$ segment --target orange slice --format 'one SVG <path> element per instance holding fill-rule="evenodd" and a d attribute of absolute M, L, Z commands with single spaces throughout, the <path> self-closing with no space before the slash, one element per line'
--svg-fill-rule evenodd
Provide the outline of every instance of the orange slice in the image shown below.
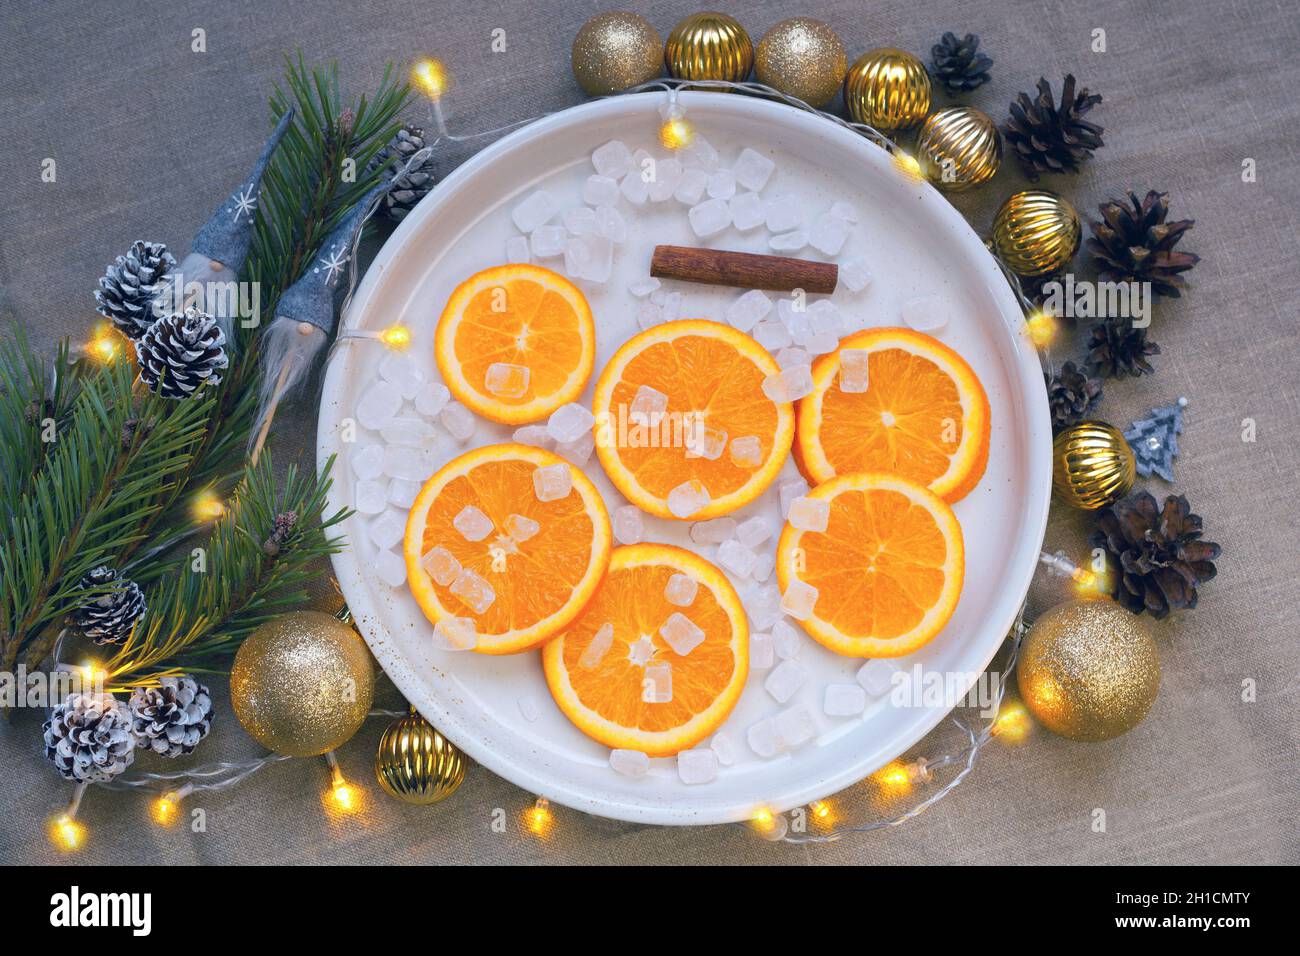
<path fill-rule="evenodd" d="M 475 624 L 477 651 L 488 654 L 512 653 L 535 646 L 570 624 L 593 594 L 608 563 L 612 540 L 610 522 L 599 492 L 588 478 L 562 458 L 544 449 L 505 443 L 475 449 L 448 463 L 427 481 L 410 510 L 404 539 L 404 555 L 411 591 L 428 618 L 435 624 L 449 618 L 470 618 Z M 434 562 L 425 558 L 437 546 L 450 553 L 459 567 L 473 572 L 490 587 L 495 598 L 479 613 L 463 596 L 472 577 L 458 586 L 454 579 L 440 584 L 430 575 Z M 534 473 L 538 468 L 558 465 L 568 469 L 572 487 L 565 496 L 542 502 L 535 493 Z M 457 516 L 474 507 L 491 521 L 492 528 L 477 540 L 469 540 L 457 527 Z"/>
<path fill-rule="evenodd" d="M 685 320 L 660 324 L 633 337 L 616 352 L 600 375 L 594 391 L 593 412 L 597 417 L 596 444 L 601 464 L 614 485 L 630 502 L 658 517 L 698 520 L 730 513 L 753 501 L 775 478 L 787 456 L 793 437 L 793 403 L 774 403 L 762 390 L 763 379 L 780 371 L 772 356 L 749 336 L 729 326 L 706 320 Z M 641 388 L 666 396 L 666 411 L 656 419 L 641 415 L 635 402 Z M 670 493 L 684 486 L 695 489 L 696 501 L 706 500 L 698 491 L 707 493 L 707 504 L 690 511 L 670 507 Z"/>
<path fill-rule="evenodd" d="M 814 391 L 798 403 L 798 427 L 795 448 L 796 463 L 810 484 L 816 485 L 839 474 L 862 471 L 884 471 L 924 484 L 947 502 L 959 500 L 978 484 L 987 463 L 990 432 L 990 411 L 985 391 L 969 365 L 949 347 L 927 335 L 904 328 L 881 328 L 862 331 L 842 340 L 840 348 L 817 359 L 813 365 Z M 867 351 L 867 391 L 847 392 L 840 387 L 842 356 L 847 349 Z"/>
<path fill-rule="evenodd" d="M 440 317 L 435 340 L 435 358 L 442 378 L 454 396 L 473 411 L 492 420 L 509 424 L 537 421 L 581 394 L 593 370 L 595 351 L 595 331 L 590 308 L 581 291 L 564 276 L 531 264 L 511 264 L 483 270 L 461 283 L 452 294 Z"/>
<path fill-rule="evenodd" d="M 786 602 L 791 602 L 791 585 L 817 589 L 811 615 L 799 622 L 812 637 L 834 652 L 853 657 L 895 657 L 910 653 L 934 639 L 955 611 L 963 584 L 964 550 L 961 528 L 950 506 L 929 490 L 900 476 L 878 473 L 852 473 L 835 478 L 808 492 L 809 498 L 830 503 L 825 532 L 798 529 L 787 523 L 778 542 L 776 576 Z"/>
<path fill-rule="evenodd" d="M 547 682 L 558 706 L 580 730 L 608 747 L 638 750 L 652 756 L 667 756 L 690 748 L 713 732 L 727 717 L 740 696 L 748 671 L 748 624 L 735 589 L 718 568 L 691 552 L 669 545 L 643 544 L 615 548 L 607 573 L 595 595 L 572 626 L 542 649 Z M 680 614 L 704 634 L 698 644 L 677 643 L 687 654 L 678 655 L 659 630 L 675 614 Z M 664 595 L 670 577 L 683 574 L 697 583 L 693 601 L 685 607 L 670 603 Z M 672 699 L 663 702 L 665 664 Z"/>

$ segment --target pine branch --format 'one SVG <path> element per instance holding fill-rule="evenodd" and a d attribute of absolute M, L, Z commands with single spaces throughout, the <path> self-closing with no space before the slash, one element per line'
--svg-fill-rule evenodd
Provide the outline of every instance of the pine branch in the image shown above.
<path fill-rule="evenodd" d="M 14 336 L 0 342 L 0 447 L 5 451 L 0 457 L 0 497 L 3 501 L 3 516 L 7 521 L 13 517 L 15 508 L 39 471 L 62 425 L 66 423 L 71 411 L 71 402 L 77 392 L 74 373 L 75 365 L 69 358 L 69 346 L 66 340 L 60 342 L 52 362 L 47 366 L 30 348 L 25 329 L 17 324 Z"/>

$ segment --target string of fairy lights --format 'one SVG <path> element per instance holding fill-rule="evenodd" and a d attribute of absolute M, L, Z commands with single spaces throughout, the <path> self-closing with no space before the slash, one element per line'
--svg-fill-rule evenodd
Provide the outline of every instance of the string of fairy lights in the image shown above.
<path fill-rule="evenodd" d="M 832 842 L 854 834 L 898 826 L 926 811 L 951 793 L 971 773 L 982 750 L 992 741 L 1022 742 L 1032 726 L 1026 709 L 1017 701 L 1006 701 L 1006 681 L 998 681 L 994 704 L 980 723 L 955 715 L 949 722 L 960 733 L 961 745 L 947 754 L 892 761 L 862 782 L 874 785 L 878 804 L 891 805 L 949 773 L 947 779 L 918 800 L 885 818 L 858 823 L 843 820 L 835 800 L 815 800 L 805 808 L 805 826 L 791 827 L 791 813 L 758 806 L 742 825 L 768 841 L 801 844 Z M 735 91 L 774 100 L 817 115 L 858 134 L 890 154 L 896 166 L 908 176 L 923 179 L 919 163 L 893 140 L 869 125 L 849 121 L 768 86 L 752 82 L 659 79 L 631 88 L 626 93 L 662 91 L 666 94 L 657 138 L 666 149 L 689 146 L 695 132 L 677 93 L 682 88 Z M 218 762 L 173 772 L 148 772 L 98 785 L 107 790 L 155 792 L 150 815 L 160 827 L 176 824 L 183 801 L 197 793 L 224 791 L 237 786 L 269 765 L 293 758 L 273 753 L 243 760 Z M 452 134 L 443 109 L 443 98 L 450 88 L 450 75 L 440 60 L 422 59 L 411 69 L 411 82 L 425 97 L 438 137 L 407 160 L 407 170 L 422 162 L 442 143 L 475 141 L 505 134 L 550 114 L 525 118 L 491 130 L 467 134 Z M 347 264 L 348 286 L 341 308 L 340 331 L 331 350 L 350 343 L 376 342 L 389 350 L 404 351 L 413 343 L 410 329 L 398 323 L 376 331 L 353 328 L 348 322 L 349 308 L 358 280 L 359 229 Z M 362 811 L 366 805 L 358 788 L 348 781 L 333 750 L 323 755 L 329 778 L 321 798 L 329 814 L 344 816 Z M 71 851 L 83 848 L 88 833 L 78 814 L 87 783 L 78 784 L 68 806 L 48 819 L 49 838 L 61 849 Z M 1023 310 L 1029 336 L 1050 366 L 1049 347 L 1056 324 L 1023 293 L 1018 277 L 991 251 Z M 1068 580 L 1080 595 L 1105 590 L 1101 573 L 1077 565 L 1063 553 L 1041 553 L 1039 562 L 1049 575 Z M 126 355 L 123 337 L 107 323 L 99 323 L 81 352 L 100 363 L 114 363 Z M 548 799 L 539 796 L 520 815 L 522 828 L 537 839 L 547 839 L 556 822 Z M 1022 609 L 999 653 L 1002 675 L 1012 671 L 1027 624 Z M 199 491 L 192 503 L 194 516 L 212 522 L 226 513 L 226 505 L 213 491 Z M 87 680 L 106 677 L 93 661 L 76 666 Z M 400 716 L 405 712 L 375 709 L 368 716 Z"/>

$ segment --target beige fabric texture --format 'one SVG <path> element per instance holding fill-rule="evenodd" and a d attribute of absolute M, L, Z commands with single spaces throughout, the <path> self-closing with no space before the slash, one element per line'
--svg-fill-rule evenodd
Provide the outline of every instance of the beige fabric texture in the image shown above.
<path fill-rule="evenodd" d="M 1164 669 L 1159 698 L 1144 725 L 1108 744 L 1075 743 L 1038 730 L 1018 747 L 995 743 L 948 798 L 905 825 L 813 847 L 771 846 L 738 827 L 663 829 L 613 824 L 558 807 L 550 834 L 539 840 L 518 823 L 532 796 L 476 766 L 455 796 L 435 808 L 406 807 L 379 792 L 370 765 L 385 719 L 374 719 L 339 753 L 345 772 L 365 790 L 366 812 L 343 820 L 330 818 L 319 801 L 328 774 L 322 760 L 281 761 L 229 791 L 191 798 L 207 815 L 206 833 L 153 825 L 143 795 L 91 790 L 82 809 L 91 836 L 78 861 L 103 864 L 332 863 L 691 864 L 1300 863 L 1297 695 L 1300 691 L 1300 606 L 1296 594 L 1299 427 L 1296 218 L 1300 211 L 1298 26 L 1290 5 L 1210 2 L 938 0 L 810 0 L 803 6 L 755 0 L 728 6 L 757 39 L 771 24 L 799 12 L 835 26 L 853 58 L 872 46 L 895 45 L 924 54 L 944 30 L 978 32 L 995 61 L 992 81 L 967 99 L 1001 121 L 1014 94 L 1071 71 L 1106 99 L 1092 116 L 1106 127 L 1106 145 L 1078 176 L 1049 178 L 1085 214 L 1123 190 L 1168 189 L 1174 215 L 1198 221 L 1183 245 L 1202 256 L 1186 297 L 1157 304 L 1152 334 L 1162 349 L 1153 377 L 1108 384 L 1100 415 L 1121 425 L 1182 395 L 1190 399 L 1175 485 L 1146 481 L 1153 493 L 1184 492 L 1224 552 L 1218 578 L 1202 589 L 1201 606 L 1155 626 Z M 183 0 L 148 6 L 2 0 L 0 4 L 0 303 L 5 323 L 24 322 L 44 348 L 63 335 L 81 339 L 94 318 L 92 292 L 103 267 L 137 238 L 165 241 L 178 252 L 255 156 L 268 127 L 267 97 L 285 52 L 300 48 L 309 62 L 337 57 L 348 90 L 372 89 L 386 62 L 432 52 L 447 58 L 456 86 L 445 102 L 456 131 L 471 133 L 582 102 L 568 65 L 572 37 L 597 4 L 394 2 L 207 3 Z M 42 836 L 41 821 L 71 793 L 40 756 L 40 714 L 20 711 L 0 727 L 0 862 L 64 863 Z M 196 760 L 241 759 L 258 752 L 230 714 L 224 681 L 214 679 L 219 716 Z M 280 459 L 311 464 L 315 413 L 310 402 L 283 414 L 271 441 Z M 1026 181 L 1009 161 L 990 184 L 953 201 L 983 235 L 1000 201 Z M 1045 546 L 1082 556 L 1090 520 L 1057 505 Z M 896 812 L 863 783 L 834 800 L 841 816 L 863 822 Z M 693 8 L 686 0 L 643 0 L 638 7 L 663 34 Z M 1037 582 L 1030 611 L 1044 609 L 1064 594 L 1059 582 Z M 1082 328 L 1056 348 L 1061 359 L 1081 352 Z M 439 157 L 444 172 L 473 152 L 463 147 Z M 40 181 L 45 157 L 57 159 L 57 183 Z M 914 756 L 944 751 L 937 735 L 915 747 Z M 195 28 L 205 29 L 208 53 L 190 52 Z M 378 704 L 397 708 L 401 701 L 385 681 Z M 491 33 L 506 30 L 507 52 L 491 53 Z M 1096 30 L 1105 30 L 1107 52 L 1092 52 Z M 1247 158 L 1258 168 L 1257 182 L 1241 180 Z M 1256 683 L 1258 700 L 1242 702 L 1242 685 Z M 1242 441 L 1246 419 L 1255 422 L 1256 441 Z M 1098 807 L 1106 813 L 1105 833 L 1092 827 Z"/>

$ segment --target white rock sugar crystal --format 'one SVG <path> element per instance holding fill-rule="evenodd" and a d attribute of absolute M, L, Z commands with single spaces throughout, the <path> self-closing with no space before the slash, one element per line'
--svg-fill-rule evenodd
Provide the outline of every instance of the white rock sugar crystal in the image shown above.
<path fill-rule="evenodd" d="M 869 349 L 845 348 L 839 353 L 840 365 L 838 380 L 839 387 L 842 392 L 860 394 L 869 390 Z"/>
<path fill-rule="evenodd" d="M 736 180 L 734 175 L 730 170 L 719 169 L 710 174 L 707 185 L 707 191 L 709 196 L 714 199 L 728 200 L 734 196 L 736 191 Z"/>
<path fill-rule="evenodd" d="M 373 443 L 359 446 L 350 453 L 349 462 L 355 476 L 361 479 L 374 478 L 382 473 L 386 455 L 386 450 L 382 444 Z"/>
<path fill-rule="evenodd" d="M 780 252 L 793 252 L 804 248 L 808 243 L 809 237 L 807 232 L 801 228 L 791 231 L 771 236 L 769 240 L 769 246 L 772 250 Z"/>
<path fill-rule="evenodd" d="M 703 642 L 706 633 L 680 612 L 673 612 L 659 629 L 660 634 L 673 652 L 680 656 L 686 656 Z"/>
<path fill-rule="evenodd" d="M 788 517 L 790 506 L 795 498 L 805 495 L 810 489 L 806 481 L 798 479 L 779 485 L 779 494 L 783 519 Z"/>
<path fill-rule="evenodd" d="M 377 431 L 386 423 L 396 416 L 402 405 L 403 397 L 399 389 L 390 382 L 380 381 L 373 384 L 362 396 L 356 407 L 356 417 L 359 424 L 366 428 Z"/>
<path fill-rule="evenodd" d="M 756 581 L 765 582 L 770 578 L 775 566 L 776 559 L 774 551 L 770 550 L 766 550 L 761 552 L 757 555 L 754 568 L 752 572 L 752 576 Z"/>
<path fill-rule="evenodd" d="M 783 660 L 793 659 L 798 656 L 800 645 L 799 631 L 787 622 L 782 620 L 775 623 L 772 627 L 772 637 L 774 650 L 777 657 Z"/>
<path fill-rule="evenodd" d="M 557 464 L 537 467 L 533 473 L 533 483 L 535 496 L 540 501 L 545 502 L 562 499 L 570 494 L 572 487 L 571 465 L 561 462 Z"/>
<path fill-rule="evenodd" d="M 753 336 L 766 350 L 773 351 L 789 345 L 794 341 L 787 327 L 782 321 L 774 320 L 757 322 L 752 331 Z"/>
<path fill-rule="evenodd" d="M 626 222 L 620 212 L 611 206 L 601 206 L 596 209 L 596 219 L 598 234 L 614 244 L 619 244 L 627 240 L 628 230 Z"/>
<path fill-rule="evenodd" d="M 387 486 L 381 481 L 373 479 L 364 479 L 357 483 L 354 495 L 354 506 L 359 513 L 372 515 L 381 513 L 387 507 Z"/>
<path fill-rule="evenodd" d="M 811 353 L 803 348 L 795 346 L 781 349 L 775 356 L 778 366 L 783 369 L 801 365 L 810 365 L 813 357 Z"/>
<path fill-rule="evenodd" d="M 820 252 L 831 257 L 838 255 L 847 240 L 850 228 L 848 223 L 839 217 L 828 214 L 822 214 L 815 219 L 808 231 L 809 243 Z"/>
<path fill-rule="evenodd" d="M 684 441 L 687 458 L 703 458 L 709 460 L 718 460 L 726 447 L 728 435 L 725 431 L 697 421 L 686 433 Z"/>
<path fill-rule="evenodd" d="M 749 648 L 751 669 L 767 669 L 774 665 L 774 643 L 770 633 L 756 632 L 750 634 Z"/>
<path fill-rule="evenodd" d="M 697 513 L 707 507 L 711 501 L 711 497 L 707 489 L 698 479 L 691 479 L 673 488 L 667 496 L 667 505 L 671 514 L 678 518 L 687 518 Z"/>
<path fill-rule="evenodd" d="M 889 659 L 871 659 L 859 669 L 856 676 L 857 681 L 870 696 L 877 697 L 884 695 L 892 687 L 894 676 L 898 669 Z"/>
<path fill-rule="evenodd" d="M 771 523 L 764 517 L 755 515 L 741 522 L 737 528 L 736 539 L 743 546 L 750 549 L 756 548 L 773 536 L 774 529 Z"/>
<path fill-rule="evenodd" d="M 565 248 L 565 270 L 571 277 L 599 284 L 607 281 L 612 273 L 613 251 L 613 241 L 605 236 L 578 236 L 568 239 Z"/>
<path fill-rule="evenodd" d="M 551 219 L 559 209 L 553 196 L 545 190 L 536 190 L 513 208 L 511 215 L 516 228 L 523 233 L 531 233 Z"/>
<path fill-rule="evenodd" d="M 695 206 L 703 197 L 708 183 L 709 175 L 704 170 L 697 168 L 688 168 L 683 170 L 673 195 L 677 201 L 688 206 Z"/>
<path fill-rule="evenodd" d="M 584 202 L 591 206 L 612 206 L 616 204 L 620 194 L 619 183 L 616 178 L 597 174 L 589 177 L 584 184 L 582 198 Z"/>
<path fill-rule="evenodd" d="M 677 759 L 679 777 L 684 784 L 691 785 L 706 784 L 716 779 L 718 767 L 718 757 L 712 749 L 699 748 L 678 752 Z"/>
<path fill-rule="evenodd" d="M 527 392 L 531 374 L 529 367 L 510 363 L 497 362 L 489 365 L 485 373 L 484 388 L 490 394 L 504 398 L 520 398 Z"/>
<path fill-rule="evenodd" d="M 556 442 L 570 442 L 591 431 L 595 421 L 591 411 L 579 403 L 568 403 L 553 411 L 547 422 L 547 431 Z"/>
<path fill-rule="evenodd" d="M 679 151 L 684 163 L 708 171 L 716 169 L 719 163 L 719 158 L 716 150 L 708 140 L 697 132 L 692 138 L 691 143 L 685 148 Z"/>
<path fill-rule="evenodd" d="M 772 720 L 782 749 L 788 750 L 805 744 L 815 736 L 816 726 L 812 713 L 805 707 L 793 707 L 777 714 Z"/>
<path fill-rule="evenodd" d="M 814 333 L 804 339 L 803 346 L 810 354 L 815 356 L 829 353 L 835 350 L 838 344 L 838 338 L 834 335 L 827 333 Z"/>
<path fill-rule="evenodd" d="M 922 332 L 939 332 L 948 325 L 948 313 L 941 300 L 932 296 L 925 296 L 911 299 L 903 304 L 901 312 L 903 320 L 909 327 Z"/>
<path fill-rule="evenodd" d="M 765 201 L 765 219 L 768 230 L 773 233 L 790 232 L 803 224 L 803 205 L 798 198 L 792 195 L 784 195 Z"/>
<path fill-rule="evenodd" d="M 806 497 L 800 497 L 794 499 L 791 503 L 787 519 L 792 527 L 802 531 L 825 532 L 828 525 L 830 506 L 829 501 Z"/>
<path fill-rule="evenodd" d="M 663 295 L 660 304 L 661 321 L 666 322 L 676 321 L 680 318 L 683 296 L 681 292 L 668 292 Z"/>
<path fill-rule="evenodd" d="M 510 263 L 527 263 L 531 261 L 531 255 L 528 237 L 524 236 L 513 236 L 506 240 L 505 262 Z"/>
<path fill-rule="evenodd" d="M 422 447 L 432 442 L 436 434 L 432 425 L 422 418 L 411 416 L 402 416 L 398 415 L 380 428 L 380 435 L 391 445 Z"/>
<path fill-rule="evenodd" d="M 838 337 L 847 330 L 847 324 L 842 314 L 835 304 L 827 299 L 821 299 L 810 305 L 806 310 L 814 333 L 828 333 Z"/>
<path fill-rule="evenodd" d="M 495 602 L 495 591 L 485 579 L 471 569 L 463 568 L 449 587 L 450 592 L 461 600 L 476 614 L 482 614 Z"/>
<path fill-rule="evenodd" d="M 467 505 L 458 512 L 453 519 L 453 525 L 465 540 L 472 542 L 480 541 L 487 537 L 494 529 L 493 521 L 481 510 L 474 505 Z"/>
<path fill-rule="evenodd" d="M 646 637 L 642 637 L 629 644 L 627 657 L 630 662 L 639 666 L 649 663 L 653 657 L 656 649 L 653 641 Z"/>
<path fill-rule="evenodd" d="M 735 519 L 728 516 L 693 523 L 690 530 L 690 535 L 693 541 L 698 544 L 717 544 L 735 536 L 737 528 L 737 523 Z"/>
<path fill-rule="evenodd" d="M 840 265 L 838 271 L 838 283 L 853 293 L 859 293 L 868 287 L 872 278 L 870 271 L 861 260 L 853 259 Z"/>
<path fill-rule="evenodd" d="M 643 672 L 643 703 L 668 703 L 672 701 L 672 674 L 671 665 L 666 662 L 655 662 L 646 665 Z"/>
<path fill-rule="evenodd" d="M 520 712 L 524 719 L 529 722 L 536 722 L 540 715 L 539 708 L 536 699 L 530 696 L 522 696 L 517 699 L 517 704 Z"/>
<path fill-rule="evenodd" d="M 534 258 L 555 258 L 563 253 L 568 236 L 567 230 L 561 225 L 543 225 L 534 230 L 530 235 L 530 249 Z"/>
<path fill-rule="evenodd" d="M 436 416 L 445 408 L 450 398 L 450 393 L 446 386 L 441 383 L 435 382 L 425 384 L 417 394 L 414 401 L 417 412 L 429 418 Z"/>
<path fill-rule="evenodd" d="M 763 225 L 766 220 L 766 211 L 762 198 L 755 192 L 741 192 L 730 199 L 728 205 L 734 227 L 741 232 L 749 232 Z"/>
<path fill-rule="evenodd" d="M 615 749 L 610 752 L 609 763 L 612 770 L 621 775 L 632 778 L 641 778 L 647 775 L 650 765 L 650 759 L 645 753 L 627 749 Z"/>
<path fill-rule="evenodd" d="M 384 474 L 389 477 L 424 482 L 435 470 L 429 450 L 410 447 L 394 446 L 387 450 L 384 467 Z"/>
<path fill-rule="evenodd" d="M 799 620 L 805 620 L 812 616 L 819 593 L 817 588 L 796 579 L 791 581 L 782 595 L 780 606 L 783 612 Z"/>
<path fill-rule="evenodd" d="M 730 459 L 733 464 L 742 468 L 756 468 L 762 463 L 762 457 L 761 440 L 756 436 L 751 435 L 734 438 L 730 444 Z"/>
<path fill-rule="evenodd" d="M 860 715 L 866 707 L 867 698 L 864 689 L 854 684 L 829 684 L 824 691 L 823 710 L 828 716 L 853 716 Z"/>
<path fill-rule="evenodd" d="M 655 302 L 647 300 L 637 304 L 636 319 L 638 327 L 643 330 L 647 330 L 664 322 L 661 307 Z"/>
<path fill-rule="evenodd" d="M 476 429 L 473 413 L 463 405 L 458 402 L 449 402 L 442 410 L 439 416 L 439 420 L 452 438 L 461 443 L 468 441 L 473 435 Z"/>
<path fill-rule="evenodd" d="M 660 288 L 661 284 L 660 279 L 653 277 L 641 277 L 629 283 L 626 290 L 634 297 L 641 298 L 648 296 Z"/>
<path fill-rule="evenodd" d="M 735 742 L 727 734 L 717 733 L 711 740 L 709 745 L 717 757 L 719 764 L 723 766 L 733 766 L 739 757 Z"/>
<path fill-rule="evenodd" d="M 625 175 L 620 182 L 620 192 L 627 201 L 634 206 L 642 206 L 647 202 L 649 191 L 649 185 L 642 176 L 639 170 L 635 169 Z"/>
<path fill-rule="evenodd" d="M 656 164 L 654 179 L 649 183 L 648 197 L 651 202 L 664 202 L 672 197 L 684 173 L 681 162 L 674 158 L 660 159 Z"/>
<path fill-rule="evenodd" d="M 587 670 L 592 670 L 599 666 L 612 646 L 615 630 L 612 623 L 606 622 L 599 627 L 591 641 L 580 656 L 578 662 L 580 667 Z"/>
<path fill-rule="evenodd" d="M 454 554 L 440 546 L 435 546 L 422 556 L 421 565 L 430 578 L 439 586 L 449 586 L 461 570 L 461 564 Z"/>
<path fill-rule="evenodd" d="M 746 612 L 753 626 L 759 630 L 767 630 L 783 615 L 780 607 L 781 592 L 773 585 L 756 586 L 742 597 Z"/>
<path fill-rule="evenodd" d="M 527 425 L 516 429 L 512 436 L 513 441 L 530 446 L 551 449 L 555 443 L 544 425 Z"/>
<path fill-rule="evenodd" d="M 772 402 L 785 403 L 794 401 L 809 395 L 814 390 L 810 366 L 800 365 L 787 368 L 765 377 L 761 386 L 764 393 Z"/>
<path fill-rule="evenodd" d="M 388 486 L 388 501 L 399 508 L 408 509 L 412 506 L 422 487 L 421 483 L 402 479 L 390 479 Z"/>
<path fill-rule="evenodd" d="M 773 669 L 764 682 L 764 687 L 772 697 L 780 703 L 784 703 L 791 699 L 794 695 L 804 684 L 808 675 L 806 668 L 797 660 L 785 660 Z"/>
<path fill-rule="evenodd" d="M 575 236 L 593 235 L 597 233 L 596 214 L 594 210 L 584 205 L 567 209 L 562 216 L 563 225 L 570 235 Z"/>
<path fill-rule="evenodd" d="M 752 571 L 757 558 L 752 551 L 734 539 L 721 542 L 717 554 L 717 561 L 725 570 L 738 577 L 748 577 Z"/>
<path fill-rule="evenodd" d="M 763 189 L 775 168 L 774 162 L 751 148 L 747 147 L 742 150 L 733 168 L 735 179 L 744 188 L 757 192 Z"/>
<path fill-rule="evenodd" d="M 424 375 L 413 358 L 409 355 L 391 352 L 380 361 L 379 369 L 380 377 L 396 386 L 404 397 L 409 399 L 414 397 L 424 381 Z"/>
<path fill-rule="evenodd" d="M 675 573 L 670 576 L 665 586 L 664 596 L 668 602 L 680 607 L 688 607 L 692 605 L 696 597 L 698 589 L 698 583 L 695 578 L 683 573 Z"/>
<path fill-rule="evenodd" d="M 371 522 L 368 531 L 369 536 L 373 544 L 380 549 L 388 549 L 402 540 L 405 532 L 406 516 L 392 510 L 386 511 Z"/>
<path fill-rule="evenodd" d="M 768 295 L 760 290 L 750 290 L 741 295 L 728 306 L 725 315 L 727 322 L 740 331 L 748 332 L 772 310 L 772 302 Z"/>
<path fill-rule="evenodd" d="M 709 199 L 691 208 L 688 214 L 688 218 L 692 229 L 699 238 L 707 238 L 723 232 L 730 224 L 730 211 L 726 201 L 719 199 Z"/>
<path fill-rule="evenodd" d="M 765 758 L 774 756 L 782 750 L 781 742 L 774 721 L 770 718 L 766 718 L 750 726 L 747 732 L 747 740 L 751 749 L 757 755 Z"/>
<path fill-rule="evenodd" d="M 640 509 L 632 505 L 626 505 L 615 510 L 612 520 L 612 528 L 615 539 L 621 544 L 637 544 L 644 538 L 644 521 Z"/>
<path fill-rule="evenodd" d="M 555 448 L 556 453 L 562 456 L 575 465 L 584 466 L 590 458 L 595 446 L 595 435 L 591 432 L 587 432 L 572 442 L 558 443 Z"/>
<path fill-rule="evenodd" d="M 632 166 L 632 154 L 629 148 L 623 142 L 615 140 L 606 143 L 592 152 L 592 163 L 598 175 L 616 179 L 628 172 Z"/>
<path fill-rule="evenodd" d="M 476 624 L 472 619 L 464 617 L 451 617 L 440 620 L 433 629 L 434 647 L 447 651 L 471 651 L 477 644 Z"/>
<path fill-rule="evenodd" d="M 390 588 L 399 588 L 406 582 L 406 566 L 402 557 L 387 549 L 376 554 L 372 565 L 378 578 Z"/>
<path fill-rule="evenodd" d="M 526 542 L 538 534 L 540 530 L 540 524 L 535 520 L 523 515 L 512 513 L 506 519 L 504 531 L 515 544 Z"/>

